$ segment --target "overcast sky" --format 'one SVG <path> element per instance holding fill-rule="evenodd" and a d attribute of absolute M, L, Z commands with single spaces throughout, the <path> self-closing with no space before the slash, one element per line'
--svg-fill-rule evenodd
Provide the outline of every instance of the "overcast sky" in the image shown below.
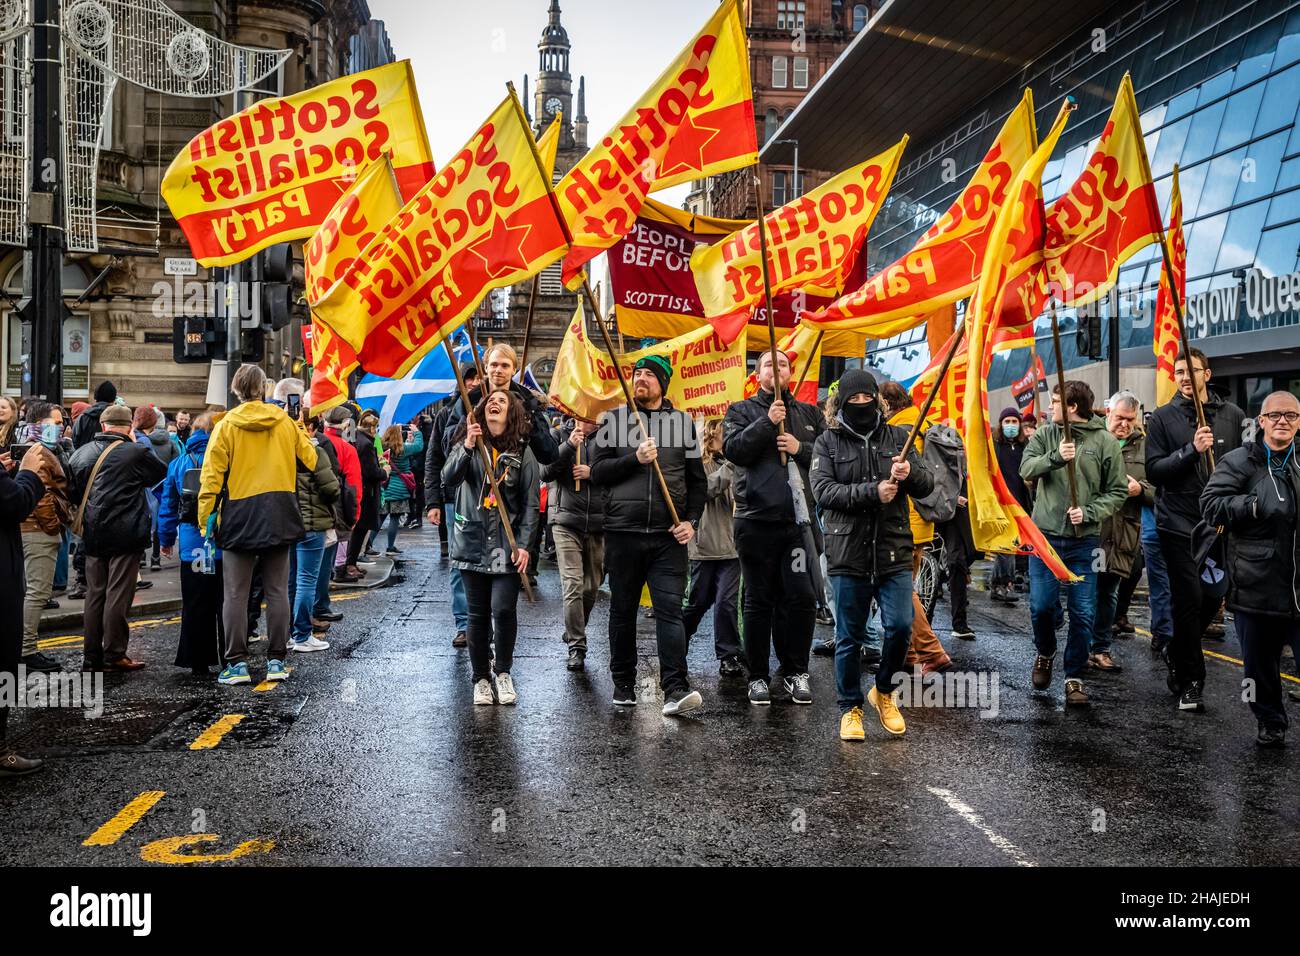
<path fill-rule="evenodd" d="M 547 22 L 548 0 L 477 0 L 469 3 L 440 0 L 368 0 L 373 18 L 384 20 L 397 58 L 412 61 L 435 161 L 440 166 L 461 147 L 504 96 L 506 80 L 512 80 L 522 96 L 522 76 L 528 74 L 531 94 L 538 67 L 537 43 Z M 617 121 L 702 26 L 716 7 L 716 0 L 658 0 L 654 3 L 619 0 L 561 0 L 562 21 L 571 42 L 570 70 L 574 80 L 575 110 L 578 76 L 586 75 L 589 142 L 595 142 Z M 687 191 L 685 186 L 660 194 L 664 200 L 680 205 Z"/>

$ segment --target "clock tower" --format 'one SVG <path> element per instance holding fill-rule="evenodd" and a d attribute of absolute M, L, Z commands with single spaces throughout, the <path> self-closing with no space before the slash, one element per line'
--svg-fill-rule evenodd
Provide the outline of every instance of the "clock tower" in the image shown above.
<path fill-rule="evenodd" d="M 538 43 L 539 63 L 533 106 L 534 133 L 540 138 L 558 112 L 564 114 L 559 146 L 560 152 L 577 151 L 580 156 L 586 149 L 585 81 L 580 77 L 577 110 L 575 115 L 573 100 L 573 83 L 569 68 L 570 44 L 567 32 L 561 23 L 561 11 L 558 0 L 551 0 L 548 15 L 548 22 Z"/>

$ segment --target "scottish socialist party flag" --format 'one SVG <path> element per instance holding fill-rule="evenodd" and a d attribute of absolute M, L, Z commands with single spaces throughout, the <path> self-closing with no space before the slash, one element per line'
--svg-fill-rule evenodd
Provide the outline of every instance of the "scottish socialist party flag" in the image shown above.
<path fill-rule="evenodd" d="M 356 387 L 356 399 L 361 408 L 373 408 L 379 411 L 381 432 L 391 424 L 408 422 L 427 406 L 456 392 L 456 379 L 445 349 L 440 347 L 432 350 L 403 379 L 390 379 L 367 374 Z M 472 353 L 467 334 L 462 328 L 452 339 L 457 361 L 462 363 L 472 361 Z"/>

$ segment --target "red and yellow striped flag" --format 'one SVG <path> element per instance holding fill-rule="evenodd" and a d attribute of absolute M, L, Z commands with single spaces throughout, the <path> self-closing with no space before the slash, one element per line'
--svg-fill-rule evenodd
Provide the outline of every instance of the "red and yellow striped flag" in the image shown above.
<path fill-rule="evenodd" d="M 1167 246 L 1172 273 L 1163 263 L 1155 307 L 1153 348 L 1156 362 L 1156 405 L 1160 406 L 1168 403 L 1178 391 L 1174 373 L 1174 366 L 1181 350 L 1180 326 L 1175 311 L 1171 289 L 1176 290 L 1179 303 L 1186 305 L 1186 244 L 1183 226 L 1183 207 L 1179 183 L 1179 169 L 1176 164 L 1173 169 L 1170 203 L 1170 218 L 1167 236 Z"/>

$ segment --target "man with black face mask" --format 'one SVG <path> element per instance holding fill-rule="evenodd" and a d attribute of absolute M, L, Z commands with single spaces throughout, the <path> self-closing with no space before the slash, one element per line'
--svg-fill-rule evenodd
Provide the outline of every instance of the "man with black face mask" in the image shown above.
<path fill-rule="evenodd" d="M 834 407 L 834 420 L 815 442 L 811 472 L 812 491 L 822 511 L 828 569 L 835 596 L 835 613 L 842 626 L 837 632 L 835 668 L 838 701 L 841 713 L 840 738 L 847 741 L 864 741 L 861 654 L 872 598 L 880 605 L 884 637 L 881 664 L 867 699 L 876 711 L 883 729 L 896 736 L 905 733 L 905 721 L 892 695 L 896 675 L 902 672 L 911 637 L 913 613 L 912 588 L 913 541 L 908 516 L 908 498 L 923 498 L 933 490 L 934 482 L 913 448 L 904 459 L 901 453 L 909 435 L 906 429 L 886 424 L 881 417 L 876 380 L 865 370 L 851 369 L 841 378 Z"/>

